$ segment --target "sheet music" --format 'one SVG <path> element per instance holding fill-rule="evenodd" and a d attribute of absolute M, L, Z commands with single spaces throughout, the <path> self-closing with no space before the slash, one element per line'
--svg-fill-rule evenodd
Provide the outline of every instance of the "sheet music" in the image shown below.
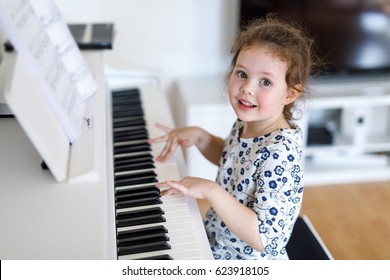
<path fill-rule="evenodd" d="M 64 130 L 70 142 L 75 141 L 80 137 L 86 106 L 85 100 L 95 93 L 97 88 L 95 81 L 80 52 L 77 45 L 53 0 L 0 0 L 0 23 L 13 45 L 36 80 L 38 85 L 41 89 L 42 95 L 49 104 Z"/>

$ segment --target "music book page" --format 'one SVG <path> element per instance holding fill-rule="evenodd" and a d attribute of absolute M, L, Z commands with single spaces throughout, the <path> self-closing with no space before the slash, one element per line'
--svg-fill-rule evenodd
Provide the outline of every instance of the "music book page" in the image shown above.
<path fill-rule="evenodd" d="M 86 100 L 97 91 L 96 83 L 83 58 L 77 45 L 53 0 L 0 0 L 0 25 L 6 34 L 33 77 L 36 81 L 42 93 L 43 98 L 48 102 L 68 138 L 70 143 L 75 142 L 80 136 L 83 124 L 86 107 Z"/>

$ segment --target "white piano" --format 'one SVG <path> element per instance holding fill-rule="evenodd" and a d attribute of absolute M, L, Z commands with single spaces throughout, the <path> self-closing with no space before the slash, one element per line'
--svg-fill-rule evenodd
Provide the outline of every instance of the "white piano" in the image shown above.
<path fill-rule="evenodd" d="M 59 182 L 54 177 L 51 172 L 41 167 L 42 157 L 26 133 L 26 129 L 14 118 L 0 117 L 0 259 L 149 259 L 213 259 L 211 254 L 196 201 L 179 195 L 158 198 L 162 203 L 155 205 L 146 205 L 136 204 L 120 208 L 115 204 L 116 193 L 131 190 L 128 195 L 142 201 L 145 197 L 134 192 L 144 186 L 154 185 L 141 183 L 136 181 L 135 185 L 125 183 L 115 189 L 114 182 L 116 177 L 124 178 L 140 171 L 127 171 L 122 168 L 115 176 L 113 167 L 114 157 L 131 157 L 131 152 L 114 155 L 114 146 L 119 149 L 126 146 L 126 140 L 119 144 L 113 143 L 113 133 L 125 128 L 113 128 L 111 91 L 129 90 L 138 89 L 142 103 L 149 137 L 159 136 L 162 132 L 153 127 L 156 120 L 169 126 L 174 126 L 168 104 L 162 93 L 156 76 L 146 76 L 131 72 L 110 73 L 109 78 L 104 72 L 103 51 L 85 51 L 83 54 L 98 84 L 98 92 L 88 100 L 87 110 L 93 124 L 72 147 L 69 163 L 69 172 L 76 175 Z M 156 173 L 158 181 L 169 179 L 179 179 L 185 175 L 185 165 L 181 152 L 178 151 L 173 159 L 163 164 L 155 162 L 152 170 Z M 7 67 L 7 56 L 1 65 L 0 78 L 0 95 L 6 90 L 5 85 L 10 74 L 18 88 L 28 94 L 30 89 L 22 80 L 18 80 L 18 67 L 13 74 Z M 117 217 L 120 212 L 125 212 L 130 222 L 119 226 Z M 163 144 L 152 146 L 151 153 L 153 157 L 160 153 Z M 163 212 L 163 221 L 153 219 L 156 209 Z M 123 242 L 123 248 L 118 256 L 118 242 Z M 121 237 L 125 233 L 129 234 L 119 241 L 118 233 Z M 157 240 L 156 236 L 164 237 L 165 241 Z M 145 242 L 151 244 L 151 249 L 146 248 Z M 145 222 L 152 216 L 151 223 Z M 146 192 L 153 192 L 149 187 Z"/>

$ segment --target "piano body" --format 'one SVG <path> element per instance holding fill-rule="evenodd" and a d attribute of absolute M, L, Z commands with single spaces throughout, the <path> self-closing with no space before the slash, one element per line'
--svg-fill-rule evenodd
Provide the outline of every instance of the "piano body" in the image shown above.
<path fill-rule="evenodd" d="M 121 98 L 127 97 L 127 93 L 138 92 L 142 105 L 146 125 L 137 123 L 129 130 L 136 130 L 145 125 L 149 137 L 156 137 L 163 133 L 153 126 L 157 121 L 170 126 L 175 126 L 166 100 L 163 95 L 157 78 L 124 72 L 117 75 L 118 79 L 113 79 L 107 84 L 104 69 L 103 51 L 82 51 L 84 57 L 98 84 L 98 92 L 88 100 L 87 109 L 89 120 L 89 127 L 85 129 L 80 139 L 70 147 L 68 179 L 57 181 L 50 171 L 41 167 L 42 158 L 35 145 L 27 133 L 28 121 L 2 117 L 0 123 L 0 259 L 199 259 L 212 259 L 207 239 L 196 200 L 179 195 L 160 197 L 151 183 L 142 183 L 137 176 L 146 177 L 155 172 L 157 182 L 168 179 L 179 179 L 185 175 L 185 165 L 182 154 L 178 151 L 170 161 L 164 164 L 155 162 L 153 166 L 142 162 L 145 152 L 134 151 L 129 145 L 144 146 L 145 140 L 113 140 L 113 134 L 124 132 L 129 125 L 125 116 L 117 121 L 112 120 L 116 110 L 113 103 L 118 103 L 120 111 L 132 111 L 134 107 L 121 104 Z M 1 94 L 7 91 L 8 77 L 12 76 L 14 87 L 28 96 L 31 88 L 27 82 L 19 78 L 19 67 L 11 71 L 8 64 L 18 62 L 13 53 L 7 53 L 1 66 L 0 77 Z M 145 169 L 126 170 L 127 163 L 132 161 L 132 157 L 141 158 L 141 166 L 146 165 Z M 163 144 L 151 146 L 151 151 L 146 153 L 154 157 L 161 151 Z M 114 160 L 119 160 L 120 167 L 119 171 L 114 170 Z M 123 202 L 123 197 L 128 197 L 128 203 L 118 207 L 119 202 Z M 117 92 L 117 101 L 112 101 L 111 92 Z M 151 199 L 145 193 L 150 193 L 155 197 Z M 158 204 L 152 204 L 150 200 L 157 201 Z M 121 244 L 120 255 L 117 245 Z M 116 198 L 118 194 L 122 195 L 121 199 Z M 115 182 L 119 177 L 121 184 Z"/>

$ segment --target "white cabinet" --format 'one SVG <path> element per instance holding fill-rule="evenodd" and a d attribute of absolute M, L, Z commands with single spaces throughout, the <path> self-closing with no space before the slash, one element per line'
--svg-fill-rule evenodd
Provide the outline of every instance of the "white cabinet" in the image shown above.
<path fill-rule="evenodd" d="M 307 143 L 305 150 L 305 184 L 351 183 L 365 181 L 386 180 L 390 179 L 390 166 L 389 162 L 390 150 L 390 78 L 343 79 L 339 79 L 314 81 L 311 85 L 313 96 L 308 102 L 307 107 L 308 111 L 304 122 L 307 136 L 309 128 L 316 133 L 316 128 L 325 129 L 331 134 L 331 143 Z M 317 139 L 322 138 L 317 135 Z"/>
<path fill-rule="evenodd" d="M 345 80 L 339 79 L 335 80 L 325 79 L 314 81 L 310 85 L 313 95 L 305 101 L 304 116 L 298 123 L 304 131 L 305 143 L 305 160 L 304 164 L 306 185 L 319 185 L 339 183 L 348 183 L 390 179 L 390 79 L 367 79 L 356 80 L 351 79 Z M 236 117 L 229 103 L 225 85 L 222 76 L 216 77 L 198 77 L 183 79 L 178 82 L 178 90 L 173 107 L 175 121 L 177 126 L 198 125 L 214 134 L 226 138 Z M 185 155 L 190 175 L 215 179 L 217 167 L 207 162 L 195 148 L 186 149 Z"/>

